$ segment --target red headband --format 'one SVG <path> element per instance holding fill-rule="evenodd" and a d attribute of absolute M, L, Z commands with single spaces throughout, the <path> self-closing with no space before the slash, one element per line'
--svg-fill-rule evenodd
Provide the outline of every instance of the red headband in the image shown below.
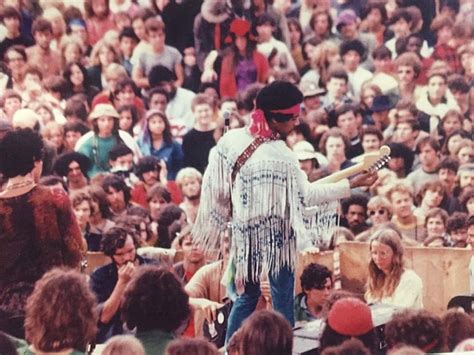
<path fill-rule="evenodd" d="M 270 128 L 266 120 L 264 112 L 260 109 L 255 109 L 250 116 L 251 117 L 249 129 L 251 134 L 255 136 L 260 136 L 268 138 L 272 136 L 274 133 Z M 300 103 L 292 107 L 285 109 L 270 110 L 271 113 L 292 114 L 299 114 L 301 111 Z"/>
<path fill-rule="evenodd" d="M 290 114 L 298 114 L 301 112 L 301 108 L 300 104 L 297 104 L 292 107 L 285 109 L 271 110 L 269 111 L 273 113 Z"/>

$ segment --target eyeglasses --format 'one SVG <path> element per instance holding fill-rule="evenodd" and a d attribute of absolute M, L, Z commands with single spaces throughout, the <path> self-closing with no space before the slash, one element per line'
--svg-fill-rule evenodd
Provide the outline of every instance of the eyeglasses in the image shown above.
<path fill-rule="evenodd" d="M 376 214 L 380 215 L 384 215 L 386 212 L 386 210 L 384 209 L 380 209 L 376 211 L 374 210 L 372 210 L 368 211 L 369 216 L 374 216 Z"/>

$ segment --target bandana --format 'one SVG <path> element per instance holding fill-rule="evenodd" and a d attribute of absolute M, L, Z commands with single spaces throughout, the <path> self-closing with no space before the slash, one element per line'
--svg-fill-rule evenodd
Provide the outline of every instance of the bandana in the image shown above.
<path fill-rule="evenodd" d="M 266 138 L 270 138 L 274 132 L 271 129 L 268 125 L 264 112 L 260 109 L 256 109 L 251 115 L 251 122 L 249 128 L 250 133 L 254 136 L 260 136 Z M 288 114 L 299 114 L 301 110 L 300 103 L 289 108 L 285 109 L 269 110 L 273 113 Z"/>

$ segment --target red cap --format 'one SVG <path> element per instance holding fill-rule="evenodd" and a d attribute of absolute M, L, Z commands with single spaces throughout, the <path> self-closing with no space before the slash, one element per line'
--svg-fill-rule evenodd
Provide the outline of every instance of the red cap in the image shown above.
<path fill-rule="evenodd" d="M 371 313 L 369 306 L 360 300 L 355 298 L 345 298 L 340 300 L 339 300 L 334 304 L 329 313 L 327 323 L 333 330 L 342 335 L 349 336 L 358 336 L 366 334 L 374 328 Z"/>
<path fill-rule="evenodd" d="M 246 35 L 246 34 L 250 32 L 251 26 L 250 22 L 247 21 L 243 19 L 234 19 L 231 24 L 229 32 L 233 33 L 238 36 L 242 37 Z"/>

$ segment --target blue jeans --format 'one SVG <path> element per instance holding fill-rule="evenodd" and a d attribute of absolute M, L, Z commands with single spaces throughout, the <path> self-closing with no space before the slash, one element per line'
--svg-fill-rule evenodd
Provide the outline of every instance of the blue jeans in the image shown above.
<path fill-rule="evenodd" d="M 279 274 L 274 277 L 269 273 L 269 280 L 271 289 L 272 301 L 274 310 L 279 312 L 288 320 L 292 327 L 294 326 L 294 273 L 286 267 L 280 270 Z M 250 281 L 245 284 L 245 290 L 243 294 L 237 297 L 230 313 L 226 335 L 226 345 L 232 336 L 240 327 L 244 320 L 252 314 L 256 307 L 261 293 L 260 288 L 260 282 L 255 283 Z"/>

